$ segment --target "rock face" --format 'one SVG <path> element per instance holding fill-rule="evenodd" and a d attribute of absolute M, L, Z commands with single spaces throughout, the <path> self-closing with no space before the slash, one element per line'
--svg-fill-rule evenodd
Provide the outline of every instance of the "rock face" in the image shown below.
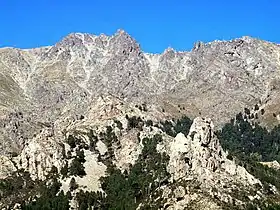
<path fill-rule="evenodd" d="M 180 133 L 167 146 L 167 151 L 169 151 L 170 158 L 168 168 L 169 172 L 171 175 L 171 181 L 174 182 L 181 180 L 197 180 L 205 191 L 216 196 L 221 200 L 227 203 L 232 203 L 233 201 L 230 192 L 234 189 L 234 185 L 238 185 L 241 184 L 246 190 L 246 187 L 251 188 L 257 184 L 261 185 L 261 182 L 255 178 L 242 167 L 237 165 L 231 160 L 227 159 L 226 154 L 223 150 L 217 138 L 214 134 L 214 125 L 210 118 L 205 118 L 197 117 L 194 121 L 190 129 L 190 131 L 187 137 Z M 171 209 L 183 209 L 193 199 L 197 199 L 199 195 L 188 195 L 184 192 L 181 196 L 181 204 L 173 203 L 172 199 L 168 202 L 174 204 Z M 179 195 L 177 194 L 183 192 L 182 187 L 179 186 L 174 193 L 175 198 Z"/>
<path fill-rule="evenodd" d="M 48 174 L 51 170 L 53 166 L 57 168 L 59 172 L 64 165 L 65 161 L 64 159 L 65 157 L 64 145 L 58 142 L 51 136 L 53 135 L 51 130 L 43 130 L 41 134 L 29 141 L 23 149 L 20 154 L 16 159 L 18 164 L 18 168 L 22 168 L 29 172 L 32 179 L 37 180 L 35 179 L 44 180 Z"/>
<path fill-rule="evenodd" d="M 246 183 L 253 185 L 259 183 L 261 183 L 248 173 L 247 173 L 245 169 L 241 167 L 236 165 L 234 162 L 227 159 L 226 154 L 223 150 L 217 138 L 214 134 L 214 127 L 213 123 L 210 118 L 205 118 L 197 117 L 194 121 L 190 129 L 188 136 L 186 137 L 181 133 L 178 134 L 173 141 L 169 144 L 170 150 L 170 155 L 169 170 L 174 180 L 177 180 L 181 178 L 185 178 L 190 174 L 196 174 L 200 181 L 209 181 L 216 178 L 212 175 L 216 173 L 221 173 L 225 174 L 228 173 L 231 177 L 235 176 L 239 179 L 244 181 L 244 185 Z"/>
<path fill-rule="evenodd" d="M 0 179 L 4 179 L 5 178 L 9 175 L 14 171 L 16 171 L 16 167 L 15 167 L 13 162 L 6 156 L 0 156 Z"/>
<path fill-rule="evenodd" d="M 280 170 L 280 163 L 279 165 L 278 161 L 274 160 L 276 161 L 268 162 L 262 162 L 260 163 L 271 168 L 273 168 L 277 170 Z"/>
<path fill-rule="evenodd" d="M 7 152 L 13 144 L 14 149 L 22 149 L 23 140 L 39 132 L 40 126 L 35 126 L 37 122 L 43 119 L 43 123 L 51 123 L 60 122 L 68 118 L 76 119 L 80 116 L 85 116 L 87 112 L 95 103 L 96 97 L 103 96 L 113 96 L 125 101 L 144 102 L 148 104 L 156 104 L 158 108 L 172 115 L 184 113 L 190 116 L 196 116 L 200 113 L 204 116 L 210 116 L 218 126 L 245 106 L 252 106 L 258 103 L 263 106 L 276 103 L 278 99 L 279 86 L 280 50 L 279 45 L 259 40 L 249 37 L 244 37 L 229 41 L 217 41 L 209 43 L 197 43 L 191 52 L 177 52 L 170 47 L 161 54 L 152 54 L 144 53 L 137 42 L 126 32 L 120 30 L 112 36 L 75 33 L 69 35 L 53 46 L 26 50 L 7 48 L 0 49 L 0 72 L 1 76 L 0 97 L 0 125 L 4 127 L 10 124 L 25 129 L 23 133 L 14 132 L 7 127 L 1 130 L 1 141 L 6 142 L 0 152 Z M 10 116 L 17 113 L 23 113 L 23 120 Z M 184 104 L 184 110 L 178 110 L 178 104 Z M 25 121 L 28 114 L 29 122 Z"/>
<path fill-rule="evenodd" d="M 106 166 L 101 162 L 108 159 L 121 171 L 128 170 L 137 160 L 142 150 L 141 138 L 159 133 L 164 134 L 159 127 L 160 122 L 183 114 L 191 117 L 204 116 L 195 119 L 187 137 L 180 133 L 173 139 L 165 134 L 164 142 L 159 147 L 169 155 L 168 171 L 171 175 L 170 182 L 177 184 L 173 187 L 167 186 L 163 190 L 168 198 L 169 209 L 180 209 L 194 201 L 198 204 L 198 210 L 207 205 L 213 209 L 219 209 L 217 205 L 203 195 L 204 192 L 226 203 L 236 202 L 243 203 L 242 198 L 234 200 L 232 194 L 235 189 L 240 189 L 239 185 L 245 186 L 247 191 L 254 189 L 254 185 L 261 183 L 247 172 L 244 168 L 237 165 L 227 157 L 214 133 L 214 123 L 219 126 L 245 107 L 252 107 L 257 103 L 260 109 L 279 110 L 280 76 L 280 45 L 248 37 L 244 37 L 228 41 L 216 41 L 209 43 L 197 42 L 191 52 L 177 52 L 170 47 L 161 54 L 150 54 L 142 51 L 139 44 L 126 32 L 119 30 L 116 34 L 109 36 L 103 34 L 99 36 L 89 34 L 75 33 L 69 35 L 53 46 L 24 50 L 12 48 L 0 48 L 0 176 L 5 177 L 18 169 L 23 169 L 29 172 L 33 180 L 44 180 L 54 165 L 60 172 L 66 163 L 70 164 L 77 152 L 65 147 L 66 134 L 78 132 L 83 142 L 77 149 L 85 151 L 85 162 L 83 166 L 88 176 L 76 178 L 77 183 L 87 189 L 96 191 L 99 187 L 99 178 L 106 175 Z M 108 147 L 101 134 L 106 132 L 106 126 L 113 126 L 119 142 Z M 193 194 L 179 183 L 183 180 L 195 184 L 199 183 L 203 193 L 194 190 Z M 141 122 L 141 127 L 133 121 L 130 128 L 126 125 L 128 116 L 134 116 L 150 121 Z M 87 132 L 93 128 L 99 131 L 94 134 L 99 138 L 97 142 L 90 142 Z M 62 188 L 66 192 L 71 178 L 62 181 Z M 270 112 L 266 111 L 263 118 L 270 122 Z M 116 118 L 120 126 L 116 130 Z M 92 150 L 85 150 L 84 145 Z M 278 116 L 273 120 L 277 122 Z"/>
<path fill-rule="evenodd" d="M 278 90 L 279 75 L 278 71 L 280 62 L 279 58 L 280 50 L 279 45 L 259 40 L 249 37 L 244 37 L 228 41 L 217 41 L 209 43 L 197 43 L 191 52 L 177 52 L 170 47 L 161 54 L 149 54 L 142 51 L 138 43 L 126 32 L 120 30 L 112 36 L 75 33 L 69 35 L 53 46 L 27 50 L 8 48 L 0 49 L 1 89 L 0 93 L 1 109 L 19 108 L 25 108 L 29 105 L 36 106 L 36 111 L 47 118 L 55 119 L 68 103 L 71 110 L 75 108 L 76 112 L 83 112 L 92 96 L 103 94 L 110 94 L 130 100 L 136 100 L 140 98 L 161 98 L 170 101 L 172 97 L 175 104 L 180 100 L 193 106 L 191 111 L 200 111 L 204 115 L 208 115 L 217 122 L 222 117 L 228 118 L 228 114 L 234 113 L 244 105 L 252 105 L 260 100 L 264 102 L 271 93 Z M 206 99 L 208 103 L 204 103 Z"/>

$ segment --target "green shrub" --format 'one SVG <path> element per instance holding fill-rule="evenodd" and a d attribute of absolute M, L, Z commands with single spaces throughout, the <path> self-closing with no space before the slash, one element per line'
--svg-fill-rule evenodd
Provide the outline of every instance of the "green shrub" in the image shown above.
<path fill-rule="evenodd" d="M 63 191 L 59 192 L 61 185 L 55 177 L 52 181 L 50 185 L 46 185 L 46 183 L 41 183 L 40 186 L 39 192 L 37 192 L 40 196 L 36 198 L 36 200 L 29 203 L 23 203 L 22 208 L 24 210 L 42 210 L 40 209 L 49 210 L 57 209 L 62 210 L 66 210 L 70 209 L 68 198 L 66 195 L 64 195 Z"/>
<path fill-rule="evenodd" d="M 174 122 L 166 120 L 166 121 L 160 123 L 161 125 L 161 127 L 160 127 L 162 131 L 171 136 L 174 137 L 179 133 L 181 132 L 182 133 L 186 136 L 187 136 L 190 128 L 192 124 L 192 120 L 189 118 L 185 116 L 181 117 L 183 118 L 177 119 L 178 120 L 173 119 Z"/>
<path fill-rule="evenodd" d="M 78 158 L 75 158 L 71 163 L 69 170 L 70 175 L 76 175 L 81 177 L 85 175 L 86 175 L 85 169 L 82 162 L 80 162 Z"/>
<path fill-rule="evenodd" d="M 76 183 L 75 178 L 72 177 L 71 181 L 70 179 L 69 187 L 70 191 L 73 191 L 77 189 L 78 188 L 78 184 Z"/>
<path fill-rule="evenodd" d="M 239 113 L 234 120 L 229 123 L 225 124 L 221 130 L 217 134 L 223 148 L 229 152 L 228 158 L 234 156 L 238 164 L 243 166 L 252 174 L 259 179 L 264 183 L 269 184 L 269 183 L 274 185 L 280 190 L 280 171 L 270 168 L 259 163 L 261 161 L 271 161 L 275 160 L 280 161 L 280 126 L 278 126 L 269 131 L 264 127 L 257 124 L 252 124 L 244 119 L 241 113 Z"/>
<path fill-rule="evenodd" d="M 75 148 L 76 147 L 76 143 L 78 143 L 78 141 L 73 135 L 69 135 L 67 139 L 67 142 L 71 148 Z"/>
<path fill-rule="evenodd" d="M 100 193 L 92 193 L 80 191 L 77 196 L 77 200 L 79 204 L 79 209 L 87 209 L 94 206 L 98 209 L 124 209 L 128 210 L 136 209 L 139 204 L 145 202 L 148 209 L 158 209 L 158 203 L 154 202 L 155 197 L 153 197 L 155 190 L 167 180 L 171 176 L 167 173 L 166 168 L 169 158 L 166 154 L 158 154 L 156 148 L 157 144 L 162 141 L 162 137 L 160 135 L 156 135 L 152 138 L 147 138 L 143 139 L 144 148 L 135 165 L 130 167 L 130 173 L 122 172 L 113 165 L 108 165 L 107 171 L 108 175 L 107 177 L 102 177 L 100 180 L 102 184 L 102 190 L 106 193 L 106 197 Z"/>

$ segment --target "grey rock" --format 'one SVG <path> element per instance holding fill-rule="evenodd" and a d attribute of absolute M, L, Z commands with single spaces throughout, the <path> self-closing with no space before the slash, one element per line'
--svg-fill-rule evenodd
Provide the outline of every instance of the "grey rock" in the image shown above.
<path fill-rule="evenodd" d="M 204 183 L 203 189 L 214 196 L 218 196 L 224 202 L 232 202 L 232 198 L 223 191 L 211 191 L 217 186 L 230 191 L 229 183 L 241 183 L 249 189 L 255 184 L 260 183 L 243 168 L 228 160 L 217 139 L 214 134 L 214 125 L 220 126 L 245 107 L 252 107 L 257 103 L 261 108 L 272 109 L 279 109 L 280 77 L 280 45 L 248 37 L 243 37 L 229 41 L 216 41 L 208 43 L 197 42 L 191 52 L 178 52 L 170 47 L 160 54 L 151 54 L 143 52 L 139 44 L 122 29 L 111 36 L 76 33 L 70 34 L 53 46 L 31 49 L 1 48 L 0 53 L 0 160 L 5 169 L 1 170 L 0 176 L 5 176 L 15 169 L 14 161 L 17 167 L 23 167 L 30 172 L 33 179 L 44 179 L 53 164 L 60 170 L 65 163 L 63 155 L 65 135 L 77 130 L 85 131 L 93 126 L 105 127 L 112 124 L 112 119 L 116 118 L 123 122 L 127 113 L 158 121 L 184 114 L 193 117 L 201 115 L 207 118 L 196 118 L 188 136 L 180 134 L 174 139 L 165 137 L 166 145 L 161 145 L 162 150 L 168 151 L 171 158 L 169 168 L 173 180 L 185 179 L 185 181 Z M 119 132 L 121 147 L 114 150 L 116 166 L 122 170 L 126 169 L 137 160 L 142 148 L 138 143 L 137 134 L 132 132 Z M 94 176 L 76 179 L 82 185 L 98 189 L 97 179 L 105 174 L 106 166 L 99 163 L 95 153 L 86 153 L 85 169 Z M 202 199 L 200 194 L 190 195 L 178 188 L 176 193 L 182 200 L 175 209 L 179 209 L 189 202 L 201 198 L 203 206 L 211 201 Z M 145 103 L 149 110 L 145 114 L 135 109 L 136 105 Z M 107 148 L 101 142 L 97 145 L 99 153 L 105 153 Z M 149 135 L 148 128 L 144 128 L 140 136 Z M 12 153 L 18 155 L 12 162 L 10 157 Z M 66 190 L 69 179 L 62 183 Z M 158 133 L 157 127 L 153 127 L 153 133 Z M 88 184 L 93 178 L 96 182 Z M 177 107 L 182 104 L 183 109 Z M 95 174 L 94 167 L 98 168 Z"/>

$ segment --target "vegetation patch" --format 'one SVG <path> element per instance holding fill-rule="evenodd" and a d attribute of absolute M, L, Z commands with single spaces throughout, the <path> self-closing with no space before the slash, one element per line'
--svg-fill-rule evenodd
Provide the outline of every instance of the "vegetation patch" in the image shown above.
<path fill-rule="evenodd" d="M 162 137 L 160 135 L 156 135 L 152 138 L 147 138 L 143 139 L 144 148 L 135 165 L 130 168 L 130 172 L 125 171 L 124 173 L 112 165 L 107 170 L 108 176 L 101 178 L 102 188 L 106 194 L 106 198 L 102 193 L 88 192 L 79 192 L 77 200 L 81 209 L 86 209 L 90 207 L 94 207 L 97 209 L 136 209 L 140 203 L 145 203 L 147 209 L 157 209 L 161 203 L 161 199 L 158 199 L 155 203 L 155 197 L 158 193 L 156 189 L 167 182 L 169 175 L 166 170 L 166 166 L 170 158 L 165 154 L 157 153 L 156 148 L 157 144 L 162 141 Z"/>
<path fill-rule="evenodd" d="M 186 116 L 183 116 L 182 118 L 175 120 L 174 118 L 172 121 L 166 120 L 162 122 L 160 122 L 160 126 L 159 127 L 162 131 L 171 136 L 174 137 L 179 133 L 181 132 L 182 133 L 186 136 L 188 135 L 189 131 L 190 128 L 192 124 L 192 120 Z"/>
<path fill-rule="evenodd" d="M 250 122 L 244 117 L 242 113 L 238 113 L 234 119 L 231 119 L 229 123 L 225 124 L 221 130 L 216 133 L 220 141 L 223 148 L 228 151 L 228 159 L 235 159 L 236 163 L 244 167 L 250 173 L 261 181 L 264 185 L 265 193 L 271 198 L 272 198 L 269 204 L 267 202 L 256 205 L 264 209 L 280 209 L 276 202 L 280 202 L 280 198 L 274 196 L 271 190 L 271 184 L 280 189 L 280 171 L 261 164 L 260 161 L 271 161 L 275 160 L 280 161 L 280 126 L 277 126 L 270 131 L 256 123 Z M 255 204 L 250 204 L 247 209 L 255 209 L 257 208 Z M 248 116 L 249 110 L 245 110 Z"/>
<path fill-rule="evenodd" d="M 56 209 L 67 210 L 70 208 L 69 203 L 69 198 L 62 192 L 60 192 L 60 187 L 61 185 L 58 181 L 58 177 L 59 175 L 57 169 L 53 167 L 46 180 L 42 181 L 37 180 L 35 181 L 32 180 L 29 173 L 22 170 L 15 172 L 9 177 L 0 180 L 0 203 L 8 206 L 13 207 L 17 203 L 21 204 L 21 209 L 26 210 L 37 210 L 41 209 L 50 210 Z"/>

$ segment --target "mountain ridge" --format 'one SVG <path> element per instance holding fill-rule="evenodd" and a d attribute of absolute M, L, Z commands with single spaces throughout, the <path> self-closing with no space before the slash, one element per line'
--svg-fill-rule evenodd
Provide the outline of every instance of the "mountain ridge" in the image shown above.
<path fill-rule="evenodd" d="M 142 51 L 139 44 L 126 32 L 120 30 L 111 36 L 102 35 L 98 36 L 78 33 L 70 34 L 53 46 L 28 50 L 12 49 L 0 49 L 0 63 L 2 82 L 0 93 L 1 109 L 8 113 L 13 110 L 33 112 L 36 118 L 49 119 L 54 123 L 57 118 L 64 117 L 65 109 L 73 113 L 84 115 L 97 96 L 104 95 L 110 95 L 129 102 L 158 104 L 158 110 L 165 110 L 166 114 L 171 116 L 185 114 L 192 116 L 204 115 L 212 118 L 217 125 L 222 124 L 245 107 L 251 107 L 255 105 L 273 107 L 277 102 L 280 62 L 280 47 L 275 44 L 248 37 L 240 38 L 229 41 L 215 41 L 207 44 L 198 42 L 190 52 L 177 52 L 172 49 L 167 49 L 161 54 L 147 54 Z M 268 120 L 277 123 L 270 115 Z M 180 103 L 186 110 L 179 110 Z"/>
<path fill-rule="evenodd" d="M 237 151 L 240 143 L 249 151 L 254 144 L 262 145 L 264 137 L 276 145 L 278 140 L 277 130 L 269 134 L 259 125 L 270 126 L 279 125 L 280 113 L 279 99 L 280 93 L 280 45 L 248 37 L 239 38 L 229 41 L 216 41 L 209 43 L 197 42 L 190 52 L 178 52 L 169 47 L 161 54 L 144 53 L 137 41 L 124 31 L 120 30 L 112 36 L 74 33 L 67 36 L 53 46 L 26 50 L 10 48 L 0 49 L 0 159 L 1 167 L 0 192 L 8 196 L 0 201 L 0 207 L 12 205 L 16 206 L 16 200 L 21 200 L 19 206 L 37 205 L 41 207 L 46 201 L 51 203 L 63 201 L 65 206 L 77 209 L 86 204 L 91 205 L 96 204 L 101 209 L 115 208 L 115 205 L 135 206 L 135 208 L 182 209 L 186 206 L 201 208 L 209 205 L 209 209 L 245 208 L 248 204 L 261 205 L 257 202 L 269 202 L 269 192 L 278 199 L 278 184 L 273 182 L 278 180 L 278 173 L 269 171 L 273 176 L 266 177 L 267 169 L 262 168 L 254 162 L 238 163 L 238 158 L 244 158 L 238 153 L 236 160 L 229 157 Z M 277 157 L 277 147 L 273 150 L 254 151 L 248 158 L 265 156 L 267 160 L 272 161 L 266 151 L 273 151 L 272 157 Z M 24 182 L 32 185 L 27 189 L 22 187 L 18 195 L 8 190 L 14 183 L 24 187 Z M 241 128 L 253 137 L 240 134 Z M 231 136 L 235 136 L 241 142 L 236 143 Z M 119 180 L 121 184 L 116 186 L 115 179 Z M 229 153 L 221 146 L 227 146 Z M 246 136 L 248 142 L 242 142 Z M 120 196 L 117 200 L 114 192 Z M 273 180 L 267 183 L 266 179 Z"/>
<path fill-rule="evenodd" d="M 114 33 L 110 34 L 100 33 L 99 34 L 83 32 L 73 32 L 69 33 L 62 37 L 52 45 L 45 45 L 33 47 L 29 48 L 25 47 L 24 48 L 20 47 L 4 46 L 0 48 L 1 49 L 10 49 L 27 50 L 31 50 L 41 48 L 48 48 L 54 46 L 59 43 L 63 40 L 76 35 L 81 36 L 90 36 L 94 38 L 99 36 L 104 37 L 111 37 L 115 36 L 119 34 L 125 34 L 134 39 L 132 35 L 128 34 L 130 33 L 123 29 L 119 29 Z M 194 47 L 197 43 L 210 44 L 214 42 L 222 42 L 220 43 L 230 42 L 238 40 L 250 40 L 248 39 L 262 41 L 273 44 L 279 45 L 280 43 L 275 42 L 261 39 L 253 36 L 247 35 L 243 35 L 243 36 L 235 38 L 229 39 L 215 39 L 211 41 L 197 41 L 193 43 Z M 173 49 L 176 52 L 181 52 L 181 53 L 185 52 L 189 52 L 193 49 L 187 50 L 177 50 L 171 46 L 169 46 L 160 52 L 144 52 L 147 54 L 157 55 L 158 54 L 162 54 L 169 48 Z"/>

